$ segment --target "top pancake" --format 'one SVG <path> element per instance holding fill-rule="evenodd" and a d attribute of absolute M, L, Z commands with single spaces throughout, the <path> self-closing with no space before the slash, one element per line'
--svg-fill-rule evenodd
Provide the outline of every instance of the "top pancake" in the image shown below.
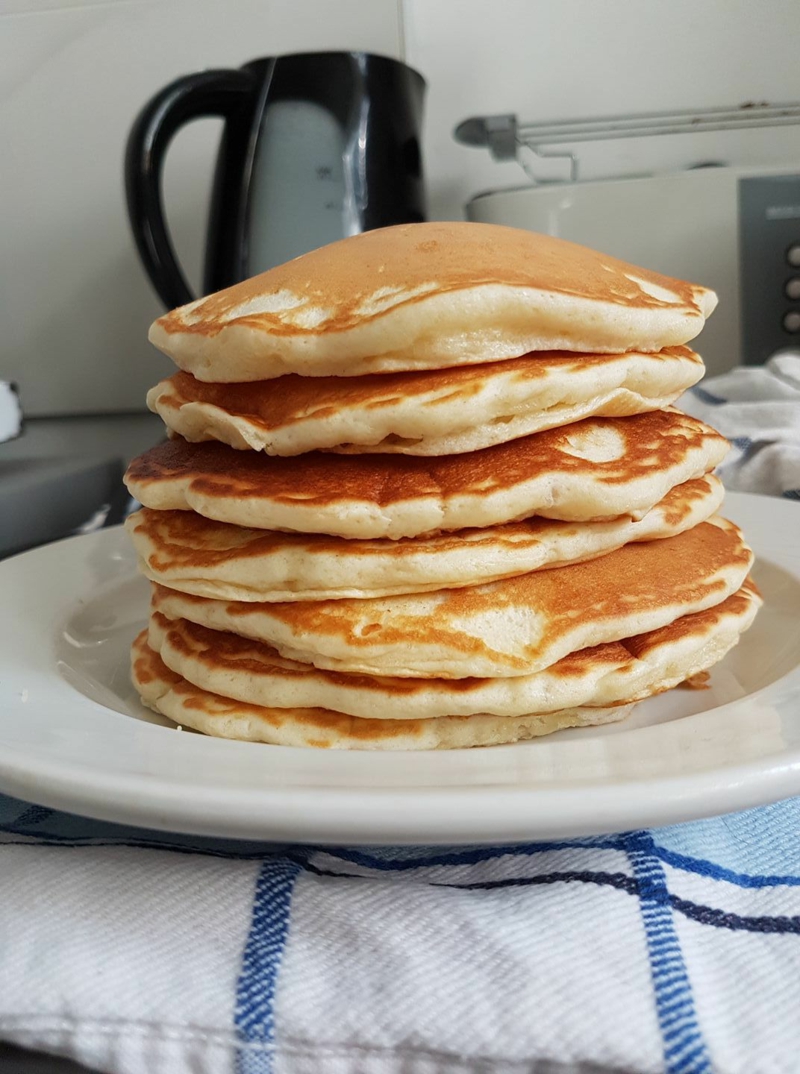
<path fill-rule="evenodd" d="M 292 372 L 307 376 L 353 376 L 367 373 L 436 368 L 498 360 L 544 350 L 614 353 L 635 349 L 653 352 L 694 339 L 717 303 L 716 295 L 703 287 L 669 278 L 550 236 L 494 225 L 463 222 L 441 222 L 403 225 L 371 231 L 325 246 L 220 292 L 192 302 L 159 318 L 150 329 L 150 340 L 200 381 L 223 382 L 266 380 Z"/>

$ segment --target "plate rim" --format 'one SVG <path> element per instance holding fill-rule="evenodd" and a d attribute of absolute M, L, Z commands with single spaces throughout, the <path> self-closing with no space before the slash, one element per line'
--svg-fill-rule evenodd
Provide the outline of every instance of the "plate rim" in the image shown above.
<path fill-rule="evenodd" d="M 680 823 L 742 810 L 793 796 L 800 790 L 800 752 L 798 748 L 768 767 L 757 761 L 699 773 L 646 780 L 626 781 L 626 797 L 619 797 L 619 784 L 578 788 L 578 793 L 592 793 L 595 819 L 584 822 L 585 812 L 573 809 L 575 788 L 485 785 L 432 788 L 326 788 L 284 787 L 242 791 L 215 789 L 216 815 L 199 820 L 196 812 L 185 806 L 187 787 L 158 788 L 150 797 L 140 797 L 141 782 L 133 777 L 95 781 L 89 793 L 82 793 L 74 777 L 80 768 L 49 772 L 49 765 L 41 765 L 37 776 L 48 780 L 48 786 L 33 785 L 24 767 L 0 759 L 0 791 L 29 802 L 105 822 L 179 834 L 265 842 L 293 842 L 326 845 L 454 845 L 509 844 L 566 838 L 580 838 Z M 483 818 L 445 827 L 438 821 L 424 821 L 424 808 L 438 805 L 443 798 L 456 807 L 481 801 Z M 256 792 L 264 809 L 276 809 L 266 835 L 261 817 L 246 819 Z M 531 812 L 545 798 L 548 805 L 548 820 L 531 828 Z M 636 823 L 631 823 L 629 796 L 647 792 L 639 806 Z M 309 834 L 308 808 L 322 806 L 314 836 Z M 407 807 L 411 799 L 418 805 L 414 836 L 410 835 Z M 776 783 L 778 791 L 765 798 L 761 789 L 765 777 Z M 724 785 L 719 782 L 720 772 L 726 777 Z M 693 783 L 689 791 L 682 784 Z"/>

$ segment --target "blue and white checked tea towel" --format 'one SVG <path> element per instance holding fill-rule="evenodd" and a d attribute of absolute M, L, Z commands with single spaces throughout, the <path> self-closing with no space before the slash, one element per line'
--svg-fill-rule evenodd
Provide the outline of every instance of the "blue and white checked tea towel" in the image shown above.
<path fill-rule="evenodd" d="M 0 1038 L 79 1059 L 93 1069 L 121 1074 L 627 1074 L 792 1074 L 800 1069 L 800 799 L 727 817 L 662 829 L 553 843 L 489 848 L 346 849 L 263 846 L 160 834 L 92 822 L 0 796 Z M 705 384 L 686 405 L 738 439 L 736 455 L 724 474 L 730 485 L 800 496 L 800 359 L 781 358 L 765 370 L 735 372 Z"/>

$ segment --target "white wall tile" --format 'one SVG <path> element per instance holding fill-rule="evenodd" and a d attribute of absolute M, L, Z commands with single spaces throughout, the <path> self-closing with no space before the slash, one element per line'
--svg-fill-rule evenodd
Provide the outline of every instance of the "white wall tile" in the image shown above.
<path fill-rule="evenodd" d="M 71 3 L 60 0 L 5 0 L 0 18 L 0 187 L 3 192 L 0 261 L 3 349 L 0 355 L 0 378 L 18 381 L 27 414 L 142 409 L 145 389 L 172 367 L 145 342 L 148 325 L 161 311 L 138 262 L 129 231 L 123 196 L 122 163 L 126 134 L 135 115 L 149 97 L 176 76 L 206 67 L 238 65 L 259 55 L 320 49 L 362 49 L 397 56 L 401 53 L 397 0 L 93 0 Z M 206 205 L 217 124 L 204 120 L 178 137 L 166 170 L 167 203 L 176 244 L 196 277 L 205 226 Z"/>
<path fill-rule="evenodd" d="M 458 218 L 467 199 L 482 190 L 521 185 L 528 181 L 517 163 L 494 163 L 487 150 L 457 146 L 451 135 L 456 124 L 467 116 L 514 112 L 527 121 L 687 108 L 735 105 L 745 101 L 785 101 L 800 98 L 797 59 L 800 54 L 800 10 L 796 0 L 763 0 L 758 4 L 737 0 L 669 0 L 473 0 L 404 0 L 407 62 L 419 68 L 430 82 L 424 147 L 433 217 Z M 800 163 L 800 127 L 772 130 L 656 138 L 588 144 L 578 148 L 585 178 L 677 168 L 708 159 L 742 163 Z M 539 166 L 542 176 L 561 177 L 568 173 L 562 162 Z"/>
<path fill-rule="evenodd" d="M 131 0 L 0 0 L 0 16 L 7 14 L 30 14 L 59 9 L 63 10 L 68 8 L 108 6 L 115 4 L 131 2 Z"/>

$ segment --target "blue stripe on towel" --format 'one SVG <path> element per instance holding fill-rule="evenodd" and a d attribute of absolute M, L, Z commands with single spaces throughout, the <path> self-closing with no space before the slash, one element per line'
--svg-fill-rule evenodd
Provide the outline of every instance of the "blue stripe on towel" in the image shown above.
<path fill-rule="evenodd" d="M 345 862 L 382 872 L 406 872 L 418 869 L 446 866 L 465 866 L 478 864 L 499 858 L 532 856 L 536 854 L 568 849 L 625 849 L 617 836 L 600 836 L 542 843 L 512 844 L 495 846 L 441 847 L 372 847 L 366 848 L 320 847 L 321 852 Z"/>
<path fill-rule="evenodd" d="M 696 1015 L 692 990 L 675 928 L 665 874 L 662 865 L 653 853 L 653 841 L 648 832 L 637 832 L 627 837 L 625 841 L 629 859 L 639 886 L 640 909 L 644 926 L 655 994 L 657 1016 L 662 1035 L 666 1074 L 712 1074 L 709 1058 Z"/>
<path fill-rule="evenodd" d="M 800 501 L 800 489 L 794 489 L 790 490 L 786 490 L 781 494 L 785 498 Z"/>
<path fill-rule="evenodd" d="M 245 946 L 237 988 L 235 1011 L 235 1025 L 242 1045 L 237 1055 L 237 1074 L 270 1074 L 272 1066 L 275 1025 L 274 1009 L 277 981 L 289 927 L 291 901 L 295 883 L 302 867 L 299 863 L 280 859 L 263 862 L 257 881 L 249 936 Z"/>
<path fill-rule="evenodd" d="M 739 887 L 753 889 L 781 886 L 800 886 L 800 876 L 788 874 L 748 874 L 730 869 L 708 860 L 694 857 L 654 844 L 652 851 L 660 860 L 677 869 L 713 879 L 730 883 Z"/>
<path fill-rule="evenodd" d="M 735 931 L 742 931 L 800 935 L 800 917 L 776 916 L 745 916 L 702 905 L 671 895 L 670 900 L 671 906 L 686 916 L 703 924 Z"/>
<path fill-rule="evenodd" d="M 508 878 L 493 880 L 469 881 L 451 883 L 431 881 L 428 886 L 472 891 L 485 890 L 495 890 L 503 888 L 544 886 L 559 883 L 582 883 L 613 887 L 633 895 L 638 894 L 639 888 L 636 880 L 623 874 L 586 870 L 563 870 L 527 877 Z"/>

